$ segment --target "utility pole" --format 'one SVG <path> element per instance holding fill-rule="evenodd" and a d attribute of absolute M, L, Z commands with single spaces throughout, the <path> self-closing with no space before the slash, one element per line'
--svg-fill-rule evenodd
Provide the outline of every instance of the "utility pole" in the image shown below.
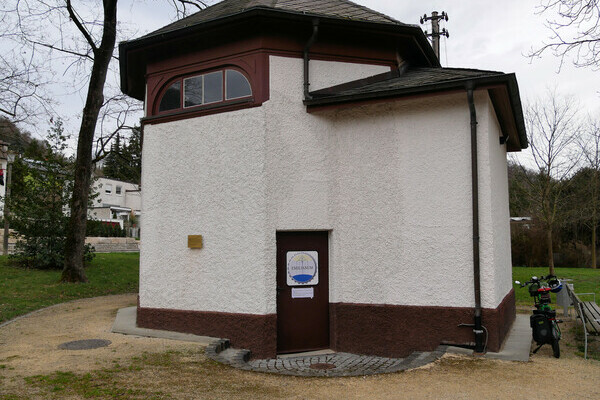
<path fill-rule="evenodd" d="M 440 32 L 439 25 L 439 21 L 442 20 L 448 21 L 448 13 L 442 12 L 440 16 L 437 11 L 433 11 L 430 16 L 425 15 L 420 18 L 420 23 L 423 24 L 427 21 L 431 20 L 432 28 L 432 33 L 424 32 L 427 37 L 431 37 L 432 45 L 435 54 L 439 61 L 440 57 L 440 51 L 439 40 L 440 36 L 449 37 L 449 32 L 444 28 Z"/>

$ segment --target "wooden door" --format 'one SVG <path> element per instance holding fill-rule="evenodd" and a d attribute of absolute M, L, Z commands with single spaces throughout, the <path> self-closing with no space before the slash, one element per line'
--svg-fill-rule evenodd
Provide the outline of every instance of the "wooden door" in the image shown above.
<path fill-rule="evenodd" d="M 329 348 L 329 314 L 328 271 L 328 232 L 277 232 L 277 353 L 291 353 L 316 350 Z"/>

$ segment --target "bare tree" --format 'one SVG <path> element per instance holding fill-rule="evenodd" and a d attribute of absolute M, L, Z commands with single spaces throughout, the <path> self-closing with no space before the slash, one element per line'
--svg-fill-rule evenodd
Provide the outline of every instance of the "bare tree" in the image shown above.
<path fill-rule="evenodd" d="M 600 189 L 600 124 L 596 119 L 586 124 L 585 134 L 580 137 L 578 142 L 584 158 L 585 166 L 589 171 L 589 182 L 584 189 L 586 193 L 582 196 L 581 218 L 591 231 L 591 268 L 597 268 L 597 232 L 600 214 L 600 203 L 599 199 Z"/>
<path fill-rule="evenodd" d="M 70 17 L 87 42 L 93 55 L 93 63 L 89 83 L 86 102 L 82 113 L 81 126 L 79 131 L 75 166 L 73 191 L 71 203 L 71 214 L 65 249 L 65 264 L 62 275 L 61 280 L 68 282 L 84 282 L 88 280 L 85 274 L 83 262 L 85 243 L 87 216 L 87 210 L 91 183 L 92 163 L 92 152 L 94 141 L 94 136 L 99 113 L 104 101 L 104 86 L 108 69 L 116 42 L 117 16 L 117 0 L 103 0 L 103 6 L 104 14 L 102 22 L 102 31 L 101 42 L 97 44 L 90 32 L 79 18 L 72 6 L 71 1 L 67 0 L 66 7 Z"/>
<path fill-rule="evenodd" d="M 96 147 L 96 159 L 103 157 L 103 150 L 113 136 L 128 126 L 127 115 L 133 110 L 141 108 L 139 104 L 119 94 L 118 89 L 107 86 L 107 75 L 117 59 L 114 50 L 117 39 L 117 0 L 102 0 L 101 7 L 95 2 L 73 2 L 69 0 L 13 0 L 13 7 L 6 9 L 0 17 L 0 21 L 10 20 L 10 27 L 0 31 L 24 49 L 45 50 L 45 56 L 42 60 L 49 60 L 49 67 L 54 69 L 59 62 L 63 67 L 63 74 L 71 72 L 73 91 L 85 93 L 85 104 L 82 111 L 77 145 L 70 222 L 65 250 L 65 264 L 61 280 L 67 282 L 87 282 L 83 266 L 83 258 L 88 204 L 92 169 L 94 144 Z M 31 75 L 43 63 L 36 64 L 32 62 L 24 67 L 23 83 L 12 106 L 3 111 L 9 115 L 16 115 L 14 104 L 21 104 L 24 97 L 35 96 L 40 85 L 38 78 Z M 190 10 L 197 10 L 205 6 L 204 2 L 196 0 L 168 0 L 174 7 L 178 16 L 184 16 Z M 18 81 L 16 74 L 12 73 L 6 79 L 14 86 Z"/>
<path fill-rule="evenodd" d="M 33 124 L 38 117 L 47 115 L 53 103 L 50 96 L 46 90 L 46 86 L 52 78 L 52 72 L 49 68 L 47 61 L 39 56 L 38 48 L 34 46 L 23 48 L 19 40 L 19 32 L 14 31 L 11 16 L 16 13 L 15 5 L 3 4 L 0 9 L 0 116 L 10 119 L 12 123 L 26 122 Z"/>
<path fill-rule="evenodd" d="M 92 30 L 87 28 L 72 6 L 70 0 L 66 0 L 66 6 L 70 19 L 74 23 L 89 46 L 87 54 L 93 58 L 92 72 L 90 78 L 87 99 L 83 110 L 81 126 L 79 133 L 78 140 L 73 193 L 71 205 L 70 227 L 67 233 L 67 241 L 65 251 L 65 264 L 62 275 L 62 281 L 71 282 L 83 282 L 87 281 L 84 270 L 83 260 L 88 206 L 92 168 L 92 154 L 94 143 L 94 136 L 99 112 L 104 100 L 103 92 L 107 73 L 115 45 L 117 30 L 117 0 L 103 0 L 104 17 L 100 24 L 103 29 L 100 44 L 92 37 Z M 186 5 L 196 4 L 199 9 L 205 3 L 188 0 L 179 1 L 184 9 L 184 15 Z"/>
<path fill-rule="evenodd" d="M 554 275 L 553 244 L 553 235 L 560 223 L 560 211 L 563 207 L 565 201 L 564 190 L 570 176 L 578 162 L 578 154 L 572 151 L 580 131 L 577 109 L 573 101 L 567 98 L 559 98 L 554 92 L 550 92 L 546 99 L 533 102 L 526 108 L 525 117 L 529 139 L 530 159 L 537 168 L 537 174 L 524 173 L 525 192 L 530 206 L 532 215 L 542 226 L 546 233 L 548 264 L 550 274 Z M 522 169 L 526 173 L 524 165 L 520 163 Z"/>
<path fill-rule="evenodd" d="M 583 67 L 600 67 L 600 7 L 599 0 L 543 0 L 539 7 L 539 13 L 547 15 L 552 14 L 556 15 L 546 20 L 546 27 L 552 32 L 548 42 L 530 52 L 530 57 L 539 57 L 545 52 L 549 50 L 556 56 L 560 58 L 562 64 L 568 55 L 572 55 L 574 64 Z"/>

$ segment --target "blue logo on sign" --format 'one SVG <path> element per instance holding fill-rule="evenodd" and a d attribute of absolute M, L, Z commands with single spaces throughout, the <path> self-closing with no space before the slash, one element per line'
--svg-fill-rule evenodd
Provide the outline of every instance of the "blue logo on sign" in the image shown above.
<path fill-rule="evenodd" d="M 310 281 L 314 276 L 315 275 L 302 274 L 298 274 L 300 275 L 293 275 L 292 278 L 296 281 L 301 283 L 305 283 Z"/>

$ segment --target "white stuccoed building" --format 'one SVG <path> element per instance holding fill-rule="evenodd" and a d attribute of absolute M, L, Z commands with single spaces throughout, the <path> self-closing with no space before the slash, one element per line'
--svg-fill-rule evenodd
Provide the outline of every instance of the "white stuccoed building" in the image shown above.
<path fill-rule="evenodd" d="M 9 144 L 0 140 L 0 168 L 1 172 L 0 185 L 0 213 L 4 213 L 4 206 L 5 202 L 4 201 L 6 194 L 6 190 L 8 170 L 8 158 Z"/>
<path fill-rule="evenodd" d="M 93 201 L 91 206 L 88 210 L 88 214 L 90 218 L 106 222 L 118 223 L 122 229 L 125 221 L 129 221 L 133 215 L 139 218 L 141 211 L 141 190 L 138 184 L 102 177 L 94 179 L 92 191 L 96 196 Z M 139 221 L 137 225 L 139 229 Z"/>
<path fill-rule="evenodd" d="M 442 343 L 475 344 L 497 352 L 515 318 L 515 298 L 512 290 L 506 155 L 528 146 L 515 74 L 441 67 L 421 29 L 344 0 L 290 1 L 226 0 L 143 37 L 120 45 L 122 92 L 144 101 L 142 170 L 144 239 L 141 249 L 139 305 L 137 319 L 138 326 L 229 338 L 235 347 L 251 349 L 254 357 L 329 348 L 340 351 L 389 356 L 405 356 L 416 350 L 431 350 Z"/>

